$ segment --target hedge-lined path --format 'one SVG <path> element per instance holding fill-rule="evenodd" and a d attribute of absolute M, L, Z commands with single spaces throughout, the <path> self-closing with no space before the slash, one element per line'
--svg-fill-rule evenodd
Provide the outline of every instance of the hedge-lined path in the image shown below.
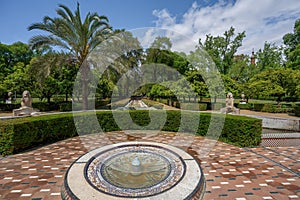
<path fill-rule="evenodd" d="M 206 180 L 206 191 L 203 199 L 207 200 L 216 199 L 234 199 L 238 200 L 253 199 L 300 199 L 300 160 L 299 156 L 300 152 L 300 147 L 239 148 L 235 146 L 220 142 L 217 142 L 211 151 L 205 156 L 202 155 L 203 150 L 202 146 L 204 139 L 198 136 L 194 137 L 187 134 L 178 134 L 171 132 L 161 132 L 157 134 L 151 134 L 143 140 L 144 134 L 134 135 L 128 135 L 122 132 L 111 132 L 104 134 L 95 134 L 76 137 L 14 155 L 0 159 L 0 199 L 61 199 L 60 194 L 65 173 L 72 162 L 88 151 L 87 149 L 92 149 L 113 143 L 137 140 L 161 142 L 169 144 L 174 139 L 179 146 L 178 147 L 183 149 L 199 160 Z M 188 144 L 192 140 L 192 144 L 187 147 L 182 145 Z"/>

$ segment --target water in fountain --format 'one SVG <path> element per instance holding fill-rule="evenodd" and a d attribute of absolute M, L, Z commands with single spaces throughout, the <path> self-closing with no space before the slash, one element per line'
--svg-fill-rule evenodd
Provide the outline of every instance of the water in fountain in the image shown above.
<path fill-rule="evenodd" d="M 146 105 L 144 101 L 143 101 L 141 96 L 132 96 L 128 103 L 123 107 L 118 107 L 117 110 L 156 110 L 156 108 L 152 107 L 148 107 L 147 104 Z"/>
<path fill-rule="evenodd" d="M 63 199 L 110 199 L 114 200 L 121 199 L 143 198 L 152 199 L 201 199 L 204 189 L 204 181 L 201 169 L 196 160 L 191 156 L 185 152 L 177 148 L 164 144 L 152 142 L 137 142 L 135 141 L 104 146 L 89 153 L 84 155 L 74 163 L 67 172 L 64 187 L 62 191 L 62 195 Z"/>

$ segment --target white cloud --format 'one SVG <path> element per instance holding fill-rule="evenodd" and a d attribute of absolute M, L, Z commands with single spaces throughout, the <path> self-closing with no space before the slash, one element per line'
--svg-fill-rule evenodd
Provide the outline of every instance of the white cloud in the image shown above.
<path fill-rule="evenodd" d="M 179 18 L 172 16 L 172 14 L 165 9 L 152 11 L 157 18 L 155 22 L 156 27 L 170 29 L 182 34 L 196 42 L 201 38 L 203 42 L 207 34 L 211 34 L 215 36 L 221 35 L 232 26 L 236 29 L 236 33 L 246 31 L 246 36 L 243 41 L 243 46 L 240 48 L 238 53 L 250 54 L 253 48 L 257 51 L 259 49 L 263 47 L 265 41 L 274 42 L 278 45 L 282 45 L 282 39 L 283 35 L 293 31 L 294 24 L 296 19 L 300 18 L 300 0 L 264 0 L 260 1 L 250 0 L 238 0 L 234 3 L 225 3 L 225 1 L 220 0 L 212 6 L 203 7 L 195 2 L 185 14 Z M 174 44 L 174 48 L 190 50 L 194 48 L 193 47 L 181 44 Z"/>

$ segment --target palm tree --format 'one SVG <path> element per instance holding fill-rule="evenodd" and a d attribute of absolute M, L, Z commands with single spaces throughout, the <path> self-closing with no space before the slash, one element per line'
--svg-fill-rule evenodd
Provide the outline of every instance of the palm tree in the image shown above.
<path fill-rule="evenodd" d="M 48 32 L 51 35 L 40 35 L 34 36 L 29 40 L 29 44 L 32 49 L 35 49 L 46 46 L 55 46 L 67 50 L 73 57 L 77 66 L 81 66 L 82 92 L 82 109 L 86 111 L 88 103 L 87 95 L 88 83 L 88 75 L 90 70 L 88 65 L 85 61 L 90 52 L 98 46 L 102 42 L 111 35 L 111 28 L 108 22 L 108 18 L 105 16 L 100 16 L 96 13 L 88 13 L 83 21 L 80 14 L 79 3 L 77 3 L 77 8 L 74 13 L 67 7 L 60 4 L 56 12 L 60 16 L 57 18 L 50 18 L 49 16 L 45 16 L 42 23 L 35 23 L 29 26 L 27 30 L 32 30 L 36 29 Z"/>

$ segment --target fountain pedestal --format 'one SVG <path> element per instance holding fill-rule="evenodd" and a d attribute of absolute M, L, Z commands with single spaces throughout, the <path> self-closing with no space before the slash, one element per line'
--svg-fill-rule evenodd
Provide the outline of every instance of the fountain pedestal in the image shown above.
<path fill-rule="evenodd" d="M 142 168 L 141 163 L 138 157 L 135 157 L 132 162 L 131 165 L 131 174 L 134 176 L 138 176 L 142 174 Z"/>
<path fill-rule="evenodd" d="M 63 193 L 62 194 L 63 199 L 106 199 L 110 200 L 135 198 L 151 200 L 152 199 L 201 199 L 204 188 L 204 179 L 201 168 L 196 160 L 191 156 L 182 150 L 172 146 L 164 144 L 149 142 L 126 142 L 107 146 L 92 151 L 84 155 L 72 164 L 66 174 Z"/>

